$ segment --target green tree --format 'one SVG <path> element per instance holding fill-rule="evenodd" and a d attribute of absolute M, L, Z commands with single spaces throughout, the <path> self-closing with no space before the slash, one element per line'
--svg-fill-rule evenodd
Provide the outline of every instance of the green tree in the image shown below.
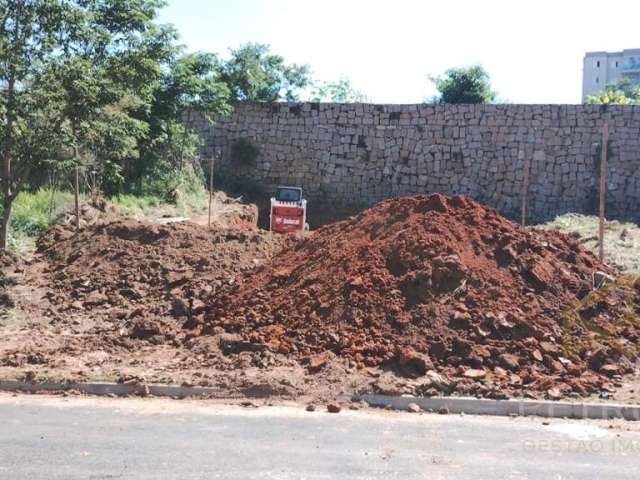
<path fill-rule="evenodd" d="M 307 65 L 287 64 L 282 56 L 270 53 L 270 47 L 264 44 L 254 43 L 248 43 L 237 49 L 232 49 L 230 59 L 221 63 L 221 80 L 226 83 L 231 93 L 231 99 L 238 101 L 272 102 L 281 101 L 298 101 L 301 90 L 311 85 L 310 70 Z"/>
<path fill-rule="evenodd" d="M 318 102 L 352 103 L 361 103 L 368 102 L 368 97 L 362 92 L 354 88 L 348 78 L 343 77 L 335 82 L 323 82 L 316 85 L 311 97 L 311 101 Z"/>
<path fill-rule="evenodd" d="M 0 137 L 2 161 L 2 203 L 3 217 L 0 232 L 0 249 L 6 249 L 13 202 L 29 178 L 31 173 L 39 168 L 43 162 L 55 156 L 57 148 L 57 137 L 53 138 L 51 132 L 59 132 L 61 139 L 65 137 L 60 127 L 62 99 L 33 79 L 39 73 L 42 65 L 56 52 L 61 42 L 60 35 L 64 21 L 64 7 L 57 1 L 0 0 Z"/>
<path fill-rule="evenodd" d="M 0 102 L 3 175 L 3 222 L 0 237 L 0 248 L 5 248 L 10 224 L 11 206 L 17 194 L 29 181 L 31 173 L 54 161 L 64 161 L 78 166 L 80 157 L 93 157 L 102 169 L 117 177 L 120 173 L 116 167 L 124 159 L 138 156 L 139 144 L 148 134 L 148 125 L 143 114 L 152 102 L 155 86 L 160 79 L 164 62 L 173 57 L 175 34 L 169 29 L 155 26 L 154 21 L 157 9 L 165 3 L 159 0 L 0 0 Z"/>
<path fill-rule="evenodd" d="M 607 85 L 603 90 L 593 95 L 589 96 L 585 99 L 585 104 L 619 104 L 623 105 L 628 104 L 640 104 L 640 85 L 632 83 L 629 79 L 624 79 L 619 82 Z"/>
<path fill-rule="evenodd" d="M 111 38 L 119 44 L 110 56 L 84 56 L 83 60 L 91 66 L 94 79 L 103 85 L 100 98 L 90 96 L 87 100 L 96 102 L 91 115 L 86 118 L 83 138 L 78 139 L 82 146 L 83 163 L 97 174 L 97 184 L 106 194 L 113 194 L 121 192 L 129 176 L 142 160 L 142 145 L 148 141 L 150 135 L 149 114 L 155 95 L 156 87 L 166 69 L 166 64 L 171 61 L 180 49 L 176 44 L 178 36 L 173 27 L 157 25 L 152 21 L 155 15 L 155 8 L 160 3 L 154 3 L 151 10 L 138 11 L 134 10 L 120 14 L 111 13 L 110 16 L 122 19 L 129 13 L 134 15 L 141 30 L 127 32 L 123 41 L 118 40 L 118 35 Z M 65 91 L 72 93 L 76 90 L 76 84 L 67 82 Z M 76 101 L 71 107 L 81 107 L 81 103 Z M 149 7 L 144 2 L 137 7 Z"/>
<path fill-rule="evenodd" d="M 180 173 L 186 165 L 193 165 L 202 141 L 194 129 L 194 121 L 200 117 L 211 125 L 215 119 L 231 112 L 231 107 L 228 102 L 230 93 L 226 84 L 220 80 L 219 64 L 215 55 L 203 53 L 184 54 L 177 51 L 175 57 L 168 63 L 154 89 L 151 105 L 144 117 L 150 128 L 150 134 L 141 145 L 142 157 L 133 175 L 138 181 L 141 190 L 141 180 L 148 175 L 164 178 Z"/>
<path fill-rule="evenodd" d="M 76 226 L 79 227 L 79 170 L 87 166 L 87 159 L 93 159 L 100 170 L 113 174 L 102 156 L 113 157 L 135 155 L 134 144 L 147 132 L 147 125 L 130 116 L 132 112 L 151 99 L 148 85 L 153 83 L 160 75 L 160 65 L 155 53 L 148 46 L 158 44 L 153 22 L 157 10 L 163 3 L 156 0 L 112 0 L 97 2 L 64 2 L 65 21 L 60 49 L 65 54 L 53 56 L 43 67 L 51 89 L 59 90 L 64 93 L 63 117 L 71 132 L 73 157 L 76 216 Z M 112 126 L 122 138 L 116 141 Z"/>
<path fill-rule="evenodd" d="M 492 90 L 489 76 L 485 69 L 479 65 L 467 67 L 453 68 L 446 71 L 443 76 L 429 77 L 434 84 L 439 93 L 433 100 L 435 103 L 457 104 L 492 103 L 498 94 Z"/>

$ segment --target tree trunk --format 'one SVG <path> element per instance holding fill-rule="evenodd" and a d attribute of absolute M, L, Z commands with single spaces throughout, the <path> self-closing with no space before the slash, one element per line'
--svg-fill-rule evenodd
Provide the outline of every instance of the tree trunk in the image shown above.
<path fill-rule="evenodd" d="M 3 209 L 2 228 L 0 234 L 0 239 L 2 243 L 2 251 L 6 250 L 8 243 L 8 239 L 10 228 L 11 221 L 12 201 L 7 204 L 5 202 Z"/>
<path fill-rule="evenodd" d="M 12 131 L 14 121 L 15 107 L 15 78 L 11 77 L 8 81 L 7 86 L 7 103 L 6 124 L 7 138 L 4 151 L 3 160 L 3 218 L 2 227 L 0 230 L 0 248 L 3 252 L 7 249 L 13 199 L 12 184 L 12 162 L 11 153 L 13 136 Z"/>
<path fill-rule="evenodd" d="M 5 152 L 3 160 L 3 216 L 2 225 L 0 229 L 0 248 L 3 252 L 7 249 L 13 199 L 12 200 L 11 189 L 10 167 L 11 161 L 10 154 Z"/>

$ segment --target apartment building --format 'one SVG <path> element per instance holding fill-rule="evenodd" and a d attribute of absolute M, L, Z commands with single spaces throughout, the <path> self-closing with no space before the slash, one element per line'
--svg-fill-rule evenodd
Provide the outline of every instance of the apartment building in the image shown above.
<path fill-rule="evenodd" d="M 583 78 L 582 99 L 604 89 L 606 85 L 615 83 L 626 78 L 635 83 L 640 83 L 640 49 L 628 49 L 617 52 L 589 52 L 585 54 L 583 62 Z"/>

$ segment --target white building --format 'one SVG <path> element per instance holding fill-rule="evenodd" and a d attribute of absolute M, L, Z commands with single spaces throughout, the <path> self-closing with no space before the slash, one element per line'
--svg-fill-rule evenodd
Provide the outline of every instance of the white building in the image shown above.
<path fill-rule="evenodd" d="M 636 83 L 640 83 L 640 49 L 628 49 L 617 52 L 589 52 L 585 54 L 583 65 L 583 78 L 582 99 L 604 89 L 608 85 L 627 78 Z"/>

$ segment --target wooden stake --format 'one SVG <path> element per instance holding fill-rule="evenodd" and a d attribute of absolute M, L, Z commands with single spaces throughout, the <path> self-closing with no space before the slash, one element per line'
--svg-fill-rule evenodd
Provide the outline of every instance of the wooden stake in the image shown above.
<path fill-rule="evenodd" d="M 600 178 L 599 213 L 599 230 L 598 234 L 599 242 L 599 256 L 600 260 L 604 260 L 604 236 L 605 214 L 606 184 L 607 157 L 608 151 L 608 137 L 609 135 L 608 124 L 606 121 L 603 126 L 602 137 L 603 135 L 601 153 Z"/>
<path fill-rule="evenodd" d="M 54 179 L 51 183 L 51 195 L 48 210 L 48 223 L 51 224 L 54 207 L 55 195 L 57 188 L 57 176 L 54 172 Z"/>
<path fill-rule="evenodd" d="M 208 219 L 208 227 L 211 228 L 212 205 L 213 189 L 213 181 L 214 161 L 214 157 L 212 156 L 210 160 L 210 165 L 209 192 L 209 196 Z"/>
<path fill-rule="evenodd" d="M 529 186 L 530 164 L 530 156 L 533 149 L 526 143 L 524 150 L 524 175 L 522 191 L 521 197 L 522 197 L 521 213 L 522 217 L 521 220 L 521 224 L 524 228 L 526 225 L 527 212 L 528 194 Z"/>
<path fill-rule="evenodd" d="M 75 215 L 75 228 L 78 232 L 80 228 L 80 220 L 79 197 L 79 170 L 78 166 L 75 166 L 74 171 L 74 193 Z"/>

